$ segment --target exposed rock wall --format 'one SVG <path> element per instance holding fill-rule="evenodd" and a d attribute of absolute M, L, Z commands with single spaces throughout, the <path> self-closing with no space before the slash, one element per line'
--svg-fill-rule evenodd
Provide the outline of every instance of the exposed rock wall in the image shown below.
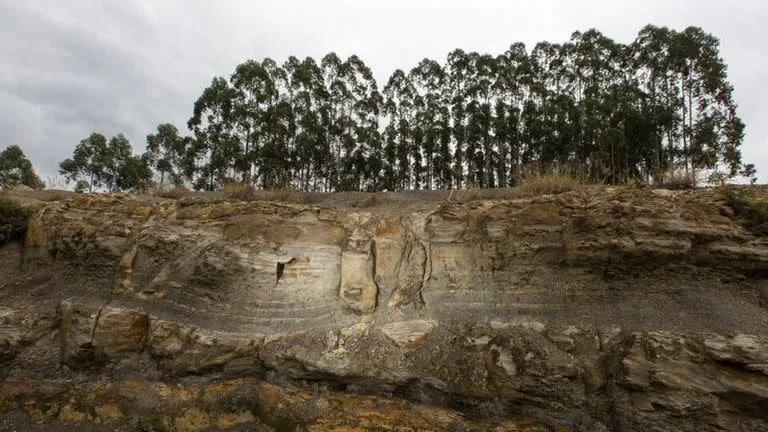
<path fill-rule="evenodd" d="M 550 196 L 495 201 L 414 203 L 394 209 L 382 205 L 364 209 L 261 202 L 168 201 L 125 195 L 88 195 L 47 204 L 33 216 L 25 244 L 0 248 L 0 381 L 0 413 L 22 412 L 40 419 L 74 420 L 66 399 L 106 391 L 92 383 L 97 379 L 113 390 L 137 381 L 144 386 L 193 386 L 195 390 L 254 379 L 262 392 L 270 383 L 298 397 L 347 397 L 358 402 L 373 397 L 442 406 L 450 420 L 435 421 L 435 430 L 501 427 L 503 431 L 546 424 L 566 430 L 669 431 L 768 431 L 768 239 L 749 234 L 736 222 L 716 191 L 678 192 L 607 188 Z M 265 429 L 290 430 L 323 423 L 340 415 L 327 406 L 308 416 L 297 415 L 303 405 L 297 401 L 280 419 L 270 418 L 263 409 L 214 413 L 204 404 L 195 428 L 255 422 Z M 137 404 L 82 407 L 80 421 L 110 423 L 136 417 Z M 157 428 L 184 430 L 192 424 L 173 413 L 170 395 L 166 412 L 153 411 Z"/>

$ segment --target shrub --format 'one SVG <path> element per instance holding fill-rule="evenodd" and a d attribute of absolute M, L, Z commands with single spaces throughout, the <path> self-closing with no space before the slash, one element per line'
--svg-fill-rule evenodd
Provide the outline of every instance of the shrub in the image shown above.
<path fill-rule="evenodd" d="M 191 193 L 188 189 L 182 186 L 177 186 L 169 189 L 161 188 L 156 188 L 152 193 L 153 197 L 154 196 L 170 199 L 178 200 L 188 196 Z"/>
<path fill-rule="evenodd" d="M 224 197 L 227 199 L 246 201 L 267 201 L 293 203 L 300 203 L 305 202 L 305 195 L 294 190 L 286 188 L 269 190 L 256 190 L 253 186 L 236 182 L 226 183 L 222 190 Z"/>
<path fill-rule="evenodd" d="M 29 212 L 18 203 L 10 198 L 0 196 L 0 245 L 14 241 L 22 240 L 27 228 L 29 216 Z"/>
<path fill-rule="evenodd" d="M 295 190 L 289 189 L 277 189 L 271 190 L 263 191 L 262 196 L 263 198 L 259 197 L 260 199 L 268 201 L 273 201 L 291 203 L 300 203 L 304 202 L 303 195 Z"/>
<path fill-rule="evenodd" d="M 736 188 L 732 187 L 723 189 L 723 193 L 726 205 L 732 209 L 735 217 L 740 218 L 745 227 L 755 234 L 768 234 L 768 199 L 757 196 L 754 190 L 743 188 Z"/>
<path fill-rule="evenodd" d="M 558 194 L 575 190 L 581 187 L 584 183 L 573 175 L 566 173 L 550 173 L 541 175 L 534 175 L 524 178 L 520 187 L 523 193 L 533 195 Z"/>
<path fill-rule="evenodd" d="M 480 199 L 480 193 L 478 188 L 470 187 L 466 189 L 459 189 L 451 190 L 447 199 L 447 200 L 451 202 L 464 203 Z"/>
<path fill-rule="evenodd" d="M 662 189 L 675 190 L 693 189 L 696 185 L 696 180 L 692 174 L 687 173 L 683 170 L 678 169 L 669 171 L 664 175 L 664 180 L 657 186 Z"/>
<path fill-rule="evenodd" d="M 229 199 L 233 199 L 245 201 L 252 201 L 256 199 L 256 193 L 255 189 L 252 185 L 235 182 L 230 182 L 225 184 L 222 190 L 225 198 Z"/>

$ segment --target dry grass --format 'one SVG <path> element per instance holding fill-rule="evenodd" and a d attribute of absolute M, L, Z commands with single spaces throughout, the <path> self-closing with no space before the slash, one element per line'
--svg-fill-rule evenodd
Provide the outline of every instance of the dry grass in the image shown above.
<path fill-rule="evenodd" d="M 473 187 L 465 189 L 461 189 L 451 190 L 447 199 L 448 202 L 464 203 L 474 201 L 481 199 L 480 189 Z"/>
<path fill-rule="evenodd" d="M 277 189 L 271 190 L 261 191 L 260 195 L 259 199 L 267 201 L 271 201 L 291 203 L 304 203 L 305 201 L 304 194 L 291 189 Z"/>
<path fill-rule="evenodd" d="M 742 221 L 742 225 L 756 235 L 764 235 L 768 234 L 768 198 L 758 195 L 754 189 L 735 187 L 725 187 L 721 189 L 726 205 L 732 209 L 735 216 Z"/>
<path fill-rule="evenodd" d="M 679 169 L 668 171 L 664 176 L 664 180 L 657 186 L 662 189 L 675 190 L 681 190 L 692 189 L 696 187 L 696 180 L 690 173 L 686 174 L 685 170 Z"/>
<path fill-rule="evenodd" d="M 251 185 L 237 182 L 229 182 L 231 183 L 226 183 L 222 189 L 223 194 L 226 199 L 246 201 L 252 201 L 256 199 L 256 192 L 255 188 Z"/>
<path fill-rule="evenodd" d="M 533 175 L 525 178 L 520 186 L 521 192 L 526 195 L 553 195 L 576 190 L 581 188 L 585 183 L 573 175 L 566 173 L 548 173 L 550 174 Z"/>
<path fill-rule="evenodd" d="M 306 194 L 290 189 L 258 190 L 251 185 L 247 185 L 240 183 L 227 183 L 222 190 L 223 196 L 227 199 L 245 201 L 266 201 L 290 203 L 306 203 Z"/>
<path fill-rule="evenodd" d="M 354 203 L 352 207 L 359 208 L 371 208 L 386 204 L 392 201 L 388 198 L 385 193 L 366 193 L 363 198 L 359 201 Z"/>
<path fill-rule="evenodd" d="M 150 191 L 150 195 L 163 198 L 178 200 L 189 196 L 191 192 L 186 187 L 180 186 L 169 188 L 162 188 L 158 187 Z"/>

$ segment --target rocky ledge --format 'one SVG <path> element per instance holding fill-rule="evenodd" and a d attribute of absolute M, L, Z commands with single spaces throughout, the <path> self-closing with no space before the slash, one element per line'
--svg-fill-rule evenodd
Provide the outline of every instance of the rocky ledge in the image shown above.
<path fill-rule="evenodd" d="M 679 191 L 621 188 L 598 188 L 550 196 L 461 202 L 364 200 L 357 206 L 192 199 L 171 200 L 131 195 L 82 195 L 36 204 L 24 242 L 0 247 L 0 427 L 79 428 L 83 430 L 373 430 L 768 431 L 768 239 L 745 231 L 717 190 Z"/>

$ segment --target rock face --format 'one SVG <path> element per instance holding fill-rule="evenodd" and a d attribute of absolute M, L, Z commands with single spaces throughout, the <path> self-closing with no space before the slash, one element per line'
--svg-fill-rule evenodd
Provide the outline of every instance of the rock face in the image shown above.
<path fill-rule="evenodd" d="M 325 430 L 395 426 L 405 430 L 495 430 L 664 431 L 766 431 L 768 423 L 768 239 L 751 235 L 736 222 L 715 190 L 677 192 L 603 188 L 552 196 L 469 202 L 429 202 L 350 208 L 285 203 L 155 199 L 126 195 L 86 195 L 38 206 L 24 242 L 0 247 L 0 422 L 17 415 L 34 421 L 116 425 L 172 430 L 223 429 L 249 424 L 252 430 Z"/>

